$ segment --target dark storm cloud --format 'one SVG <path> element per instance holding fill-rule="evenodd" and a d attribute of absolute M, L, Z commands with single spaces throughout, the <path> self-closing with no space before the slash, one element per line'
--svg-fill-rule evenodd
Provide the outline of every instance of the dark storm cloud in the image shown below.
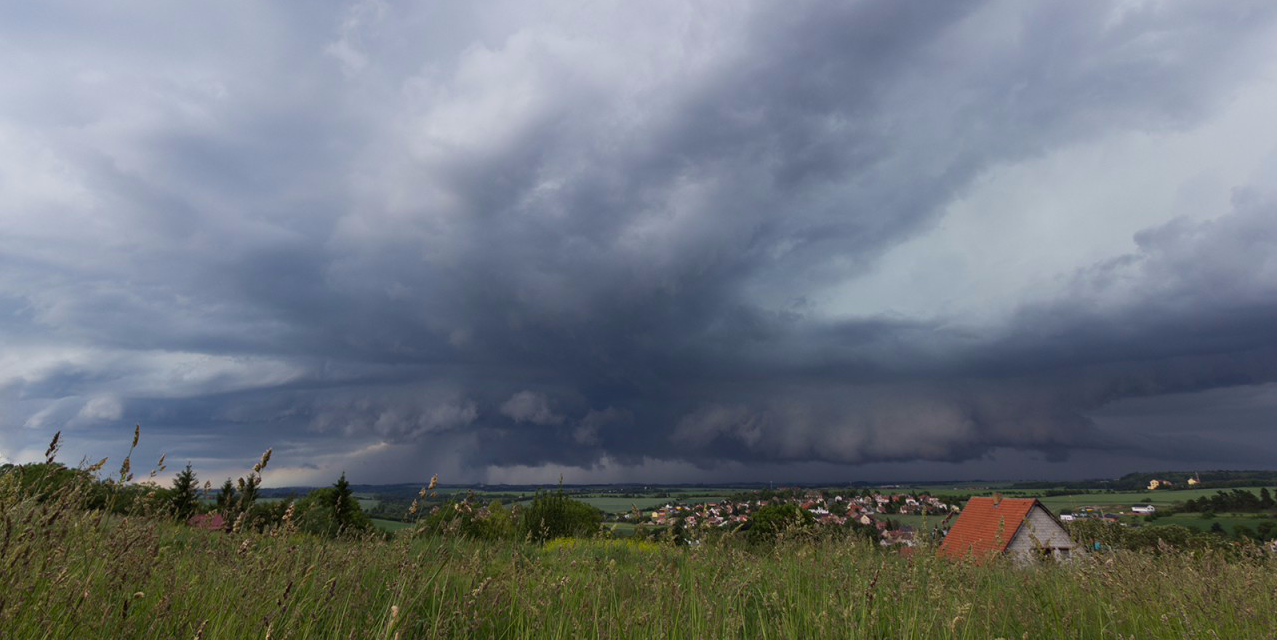
<path fill-rule="evenodd" d="M 1098 427 L 1090 413 L 1125 399 L 1265 383 L 1274 380 L 1274 200 L 1260 192 L 1240 192 L 1230 213 L 1156 225 L 1136 236 L 1136 251 L 1081 268 L 1049 299 L 1026 300 L 996 322 L 879 312 L 847 317 L 823 311 L 825 287 L 872 275 L 884 253 L 943 224 L 947 209 L 992 172 L 1069 147 L 1129 134 L 1174 135 L 1213 117 L 1253 78 L 1252 60 L 1274 28 L 1268 3 L 1173 5 L 949 3 L 936 7 L 887 2 L 568 7 L 448 9 L 360 1 L 288 13 L 248 6 L 204 10 L 198 25 L 143 2 L 78 40 L 73 7 L 28 12 L 4 41 L 18 53 L 0 132 L 18 153 L 0 160 L 4 204 L 0 291 L 7 350 L 0 381 L 10 432 L 0 442 L 9 458 L 62 424 L 88 433 L 114 420 L 145 422 L 208 460 L 250 458 L 265 445 L 290 453 L 297 468 L 361 468 L 378 479 L 402 479 L 445 467 L 459 479 L 482 479 L 489 468 L 567 466 L 789 462 L 962 461 L 1000 449 L 1036 450 L 1057 461 L 1078 450 L 1137 450 L 1132 439 Z"/>

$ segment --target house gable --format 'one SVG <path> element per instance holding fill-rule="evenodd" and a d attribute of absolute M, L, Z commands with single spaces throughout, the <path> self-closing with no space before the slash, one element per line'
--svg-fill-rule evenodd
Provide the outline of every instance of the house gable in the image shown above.
<path fill-rule="evenodd" d="M 1027 556 L 1032 552 L 1047 552 L 1058 558 L 1066 558 L 1076 546 L 1062 526 L 1040 502 L 1033 498 L 971 497 L 941 544 L 939 554 L 951 557 L 971 556 L 977 559 L 1004 553 Z"/>
<path fill-rule="evenodd" d="M 1030 509 L 1018 530 L 1006 547 L 1006 553 L 1027 556 L 1032 554 L 1049 555 L 1057 559 L 1067 559 L 1077 545 L 1073 542 L 1064 527 L 1038 502 Z"/>
<path fill-rule="evenodd" d="M 1003 552 L 1018 530 L 1025 516 L 1037 501 L 1030 498 L 1016 498 L 972 497 L 964 507 L 940 546 L 939 553 L 952 557 L 973 556 L 978 558 Z"/>

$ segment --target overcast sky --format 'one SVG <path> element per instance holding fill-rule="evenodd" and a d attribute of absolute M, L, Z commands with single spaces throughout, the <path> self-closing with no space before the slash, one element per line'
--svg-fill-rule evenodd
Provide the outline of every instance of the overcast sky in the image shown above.
<path fill-rule="evenodd" d="M 143 427 L 136 469 L 165 451 L 171 467 L 191 461 L 204 479 L 243 473 L 266 447 L 274 447 L 267 485 L 330 483 L 344 470 L 354 482 L 539 482 L 834 481 L 955 478 L 1103 477 L 1154 469 L 1272 468 L 1277 462 L 1277 23 L 1277 2 L 1253 2 L 545 1 L 183 2 L 11 2 L 0 32 L 0 463 L 39 459 L 55 430 L 64 433 L 63 460 L 123 456 L 135 423 Z"/>

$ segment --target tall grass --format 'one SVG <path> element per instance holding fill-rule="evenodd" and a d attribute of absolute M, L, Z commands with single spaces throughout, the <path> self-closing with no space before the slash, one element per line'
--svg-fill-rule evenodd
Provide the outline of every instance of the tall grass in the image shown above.
<path fill-rule="evenodd" d="M 783 540 L 774 546 L 752 547 L 730 541 L 687 547 L 595 539 L 545 544 L 402 536 L 389 541 L 320 539 L 284 530 L 231 534 L 196 530 L 163 521 L 80 510 L 71 496 L 33 498 L 0 478 L 0 638 L 202 638 L 599 638 L 1273 638 L 1277 625 L 1277 563 L 1260 552 L 1099 553 L 1068 564 L 1017 566 L 1005 561 L 980 565 L 942 560 L 923 550 L 905 558 L 865 542 Z"/>

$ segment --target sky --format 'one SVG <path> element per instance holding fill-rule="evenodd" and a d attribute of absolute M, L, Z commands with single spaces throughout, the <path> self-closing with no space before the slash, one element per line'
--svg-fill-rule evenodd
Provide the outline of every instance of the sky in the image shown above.
<path fill-rule="evenodd" d="M 1206 2 L 830 1 L 321 1 L 301 3 L 54 0 L 10 5 L 0 28 L 0 463 L 40 460 L 53 433 L 62 431 L 62 461 L 122 459 L 136 424 L 142 426 L 135 470 L 166 453 L 169 471 L 189 461 L 204 480 L 242 474 L 270 447 L 266 485 L 330 484 L 342 471 L 355 483 L 420 482 L 434 474 L 453 483 L 849 481 L 1114 477 L 1137 470 L 1271 468 L 1277 463 L 1277 51 L 1277 4 L 1263 0 Z"/>

